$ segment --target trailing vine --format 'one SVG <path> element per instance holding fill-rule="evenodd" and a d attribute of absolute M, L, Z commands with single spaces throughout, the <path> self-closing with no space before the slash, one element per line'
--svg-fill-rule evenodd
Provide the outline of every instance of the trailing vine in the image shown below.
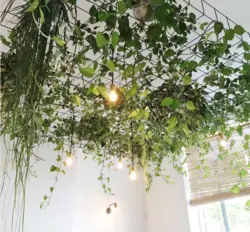
<path fill-rule="evenodd" d="M 153 176 L 159 176 L 170 183 L 170 177 L 162 168 L 163 161 L 168 159 L 179 173 L 185 174 L 184 164 L 189 156 L 183 157 L 183 147 L 187 150 L 200 147 L 201 168 L 208 172 L 207 168 L 204 164 L 204 155 L 211 149 L 206 139 L 211 135 L 222 133 L 229 140 L 234 130 L 242 135 L 243 123 L 248 123 L 250 118 L 250 44 L 241 38 L 238 49 L 243 49 L 243 59 L 239 60 L 232 50 L 232 42 L 234 38 L 249 35 L 239 24 L 232 28 L 226 28 L 220 21 L 213 21 L 199 25 L 195 14 L 189 12 L 188 8 L 180 6 L 175 0 L 127 1 L 95 1 L 89 11 L 89 18 L 84 22 L 77 19 L 75 1 L 35 0 L 26 3 L 15 12 L 18 18 L 18 23 L 9 33 L 8 37 L 2 37 L 2 42 L 10 48 L 7 53 L 2 53 L 1 74 L 1 135 L 10 137 L 11 152 L 6 152 L 7 161 L 13 160 L 16 174 L 15 181 L 15 201 L 21 193 L 24 206 L 27 179 L 30 168 L 30 159 L 35 155 L 34 148 L 43 143 L 51 143 L 55 145 L 55 149 L 68 157 L 74 156 L 74 147 L 83 147 L 84 153 L 96 160 L 101 167 L 100 180 L 105 193 L 111 194 L 108 177 L 104 177 L 103 169 L 114 165 L 114 158 L 127 160 L 133 169 L 143 169 L 147 185 L 149 191 Z M 199 29 L 203 31 L 195 47 L 187 54 L 185 47 L 189 39 L 189 35 Z M 56 164 L 49 170 L 57 174 L 66 172 L 62 167 L 64 162 L 63 155 L 58 155 Z M 54 190 L 55 185 L 50 188 L 50 194 L 45 196 L 41 208 L 47 205 Z M 243 182 L 246 174 L 234 159 L 235 166 Z M 202 81 L 195 76 L 198 70 L 206 70 Z M 139 17 L 138 6 L 143 6 L 147 13 Z M 245 136 L 244 149 L 249 150 L 249 137 Z M 236 128 L 229 125 L 228 120 L 232 120 L 237 124 Z M 114 102 L 110 97 L 112 91 L 117 95 Z M 232 189 L 238 193 L 242 183 Z M 234 61 L 241 65 L 236 68 L 230 64 Z M 2 21 L 10 10 L 6 8 Z M 23 221 L 25 209 L 23 206 L 21 220 Z M 136 16 L 131 16 L 132 9 Z M 191 58 L 185 59 L 191 54 Z"/>

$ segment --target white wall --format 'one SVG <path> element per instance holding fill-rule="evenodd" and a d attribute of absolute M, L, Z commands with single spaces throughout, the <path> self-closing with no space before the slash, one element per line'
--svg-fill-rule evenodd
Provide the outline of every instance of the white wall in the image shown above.
<path fill-rule="evenodd" d="M 94 162 L 90 160 L 83 161 L 83 155 L 79 152 L 73 166 L 67 169 L 67 174 L 60 176 L 59 180 L 54 192 L 50 206 L 45 209 L 40 209 L 40 204 L 43 198 L 49 191 L 49 187 L 53 185 L 54 174 L 49 172 L 51 165 L 55 163 L 57 153 L 53 151 L 52 147 L 45 145 L 39 149 L 38 153 L 40 157 L 46 160 L 46 162 L 42 161 L 37 162 L 34 169 L 37 172 L 38 178 L 31 177 L 27 187 L 26 201 L 25 232 L 52 232 L 56 231 L 65 232 L 107 232 L 145 232 L 145 198 L 143 177 L 139 174 L 137 181 L 133 182 L 129 180 L 126 168 L 120 171 L 106 171 L 105 175 L 110 177 L 112 190 L 117 195 L 109 197 L 103 193 L 100 181 L 96 179 L 100 174 L 100 167 Z M 12 210 L 10 203 L 7 223 L 1 216 L 0 227 L 0 231 L 10 232 L 10 222 Z M 105 211 L 108 205 L 113 202 L 117 202 L 118 208 L 113 210 L 112 214 L 107 215 Z M 4 199 L 1 198 L 0 209 L 3 210 Z M 10 196 L 10 190 L 6 196 Z M 4 230 L 5 224 L 7 224 L 6 230 Z M 1 158 L 4 157 L 2 151 Z M 2 174 L 3 168 L 0 169 Z"/>
<path fill-rule="evenodd" d="M 166 184 L 163 179 L 159 177 L 155 178 L 150 192 L 146 195 L 147 221 L 146 228 L 147 228 L 146 232 L 189 232 L 190 230 L 188 214 L 188 210 L 185 191 L 184 180 L 182 176 L 179 176 L 175 170 L 173 170 L 172 166 L 166 162 L 165 162 L 163 166 L 171 176 L 171 180 L 175 182 L 174 184 Z"/>

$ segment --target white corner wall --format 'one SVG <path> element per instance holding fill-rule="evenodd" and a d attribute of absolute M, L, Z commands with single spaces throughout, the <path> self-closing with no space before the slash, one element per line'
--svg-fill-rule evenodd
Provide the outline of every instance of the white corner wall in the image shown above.
<path fill-rule="evenodd" d="M 61 175 L 55 189 L 50 206 L 44 210 L 39 207 L 44 195 L 49 194 L 49 187 L 53 185 L 54 179 L 54 173 L 49 172 L 51 165 L 55 164 L 57 153 L 53 151 L 53 147 L 45 145 L 40 147 L 37 153 L 40 157 L 47 160 L 34 162 L 34 169 L 39 178 L 30 177 L 27 189 L 25 232 L 52 232 L 56 231 L 65 232 L 159 232 L 189 232 L 189 225 L 186 198 L 183 178 L 177 175 L 170 165 L 166 166 L 175 184 L 168 185 L 160 178 L 155 178 L 150 192 L 145 195 L 143 177 L 140 172 L 137 181 L 133 182 L 129 180 L 126 167 L 120 171 L 105 171 L 105 175 L 110 177 L 111 190 L 117 195 L 113 196 L 108 196 L 104 194 L 100 181 L 96 179 L 100 174 L 100 167 L 94 162 L 90 160 L 84 160 L 81 151 L 77 151 L 77 158 L 74 162 L 73 166 L 67 169 L 66 175 Z M 6 204 L 4 208 L 4 198 L 0 199 L 1 210 L 0 231 L 7 232 L 11 231 L 9 220 L 4 220 L 3 216 L 6 212 Z M 117 202 L 118 208 L 113 210 L 112 214 L 108 215 L 105 212 L 108 205 L 113 202 Z M 12 208 L 10 203 L 8 210 L 8 219 L 11 219 Z M 3 162 L 3 148 L 2 146 L 1 159 Z M 9 191 L 7 196 L 10 197 L 11 185 Z M 1 175 L 3 171 L 3 166 L 1 166 Z M 9 176 L 13 179 L 14 176 Z"/>
<path fill-rule="evenodd" d="M 49 187 L 53 185 L 54 179 L 54 173 L 49 172 L 51 165 L 55 164 L 57 153 L 53 151 L 52 147 L 45 145 L 39 149 L 37 154 L 47 162 L 41 161 L 35 162 L 34 167 L 39 178 L 30 177 L 27 189 L 26 200 L 25 232 L 83 232 L 145 232 L 145 197 L 143 176 L 139 173 L 137 181 L 133 182 L 129 180 L 126 168 L 120 171 L 105 171 L 105 176 L 109 176 L 112 190 L 116 195 L 109 197 L 103 193 L 100 181 L 97 179 L 100 174 L 101 167 L 91 160 L 83 160 L 83 155 L 79 151 L 73 166 L 67 169 L 66 175 L 61 175 L 54 191 L 50 206 L 45 209 L 40 209 L 40 203 L 42 202 L 43 196 L 49 193 Z M 11 183 L 7 180 L 6 184 L 11 184 L 7 194 L 7 201 L 3 196 L 0 200 L 0 208 L 1 212 L 0 227 L 0 232 L 11 232 L 10 222 L 12 210 L 12 205 L 8 199 L 11 198 L 12 187 Z M 109 204 L 117 201 L 118 208 L 113 210 L 111 214 L 107 215 L 105 211 Z M 2 179 L 3 167 L 4 150 L 1 146 L 1 157 L 2 163 L 0 173 Z M 8 207 L 8 220 L 3 219 Z M 14 176 L 9 174 L 13 181 Z M 9 204 L 9 207 L 5 206 Z"/>
<path fill-rule="evenodd" d="M 164 180 L 159 177 L 154 179 L 152 187 L 150 191 L 146 197 L 147 219 L 146 228 L 146 232 L 190 232 L 189 220 L 188 213 L 188 207 L 186 197 L 186 192 L 183 177 L 177 174 L 177 172 L 172 168 L 171 164 L 165 162 L 163 166 L 171 176 L 171 180 L 175 182 L 174 184 L 166 184 Z"/>

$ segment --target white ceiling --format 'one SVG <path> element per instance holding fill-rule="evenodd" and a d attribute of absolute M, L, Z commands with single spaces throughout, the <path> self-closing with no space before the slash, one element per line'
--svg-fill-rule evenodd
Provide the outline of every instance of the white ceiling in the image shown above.
<path fill-rule="evenodd" d="M 217 9 L 234 21 L 236 23 L 242 25 L 249 33 L 250 31 L 250 0 L 205 0 L 212 5 Z M 190 2 L 196 5 L 200 4 L 201 0 L 190 0 Z"/>

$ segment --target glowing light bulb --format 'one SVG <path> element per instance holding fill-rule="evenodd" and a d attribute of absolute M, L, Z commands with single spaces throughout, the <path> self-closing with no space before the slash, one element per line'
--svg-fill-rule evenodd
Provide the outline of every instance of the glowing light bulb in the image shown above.
<path fill-rule="evenodd" d="M 226 146 L 227 148 L 228 144 L 227 142 L 224 138 L 220 140 L 220 145 L 225 148 Z"/>
<path fill-rule="evenodd" d="M 245 155 L 245 160 L 247 166 L 249 164 L 249 160 L 248 155 Z"/>
<path fill-rule="evenodd" d="M 119 162 L 117 164 L 117 169 L 121 170 L 122 168 L 123 170 L 123 164 L 120 159 Z"/>
<path fill-rule="evenodd" d="M 111 90 L 109 94 L 109 100 L 112 102 L 116 102 L 118 99 L 118 95 L 116 91 L 115 90 Z"/>
<path fill-rule="evenodd" d="M 131 181 L 135 181 L 137 178 L 137 174 L 134 168 L 132 168 L 130 173 L 129 176 L 129 177 Z"/>
<path fill-rule="evenodd" d="M 73 164 L 73 160 L 72 156 L 69 156 L 68 158 L 67 156 L 66 163 L 67 166 L 71 166 Z"/>

